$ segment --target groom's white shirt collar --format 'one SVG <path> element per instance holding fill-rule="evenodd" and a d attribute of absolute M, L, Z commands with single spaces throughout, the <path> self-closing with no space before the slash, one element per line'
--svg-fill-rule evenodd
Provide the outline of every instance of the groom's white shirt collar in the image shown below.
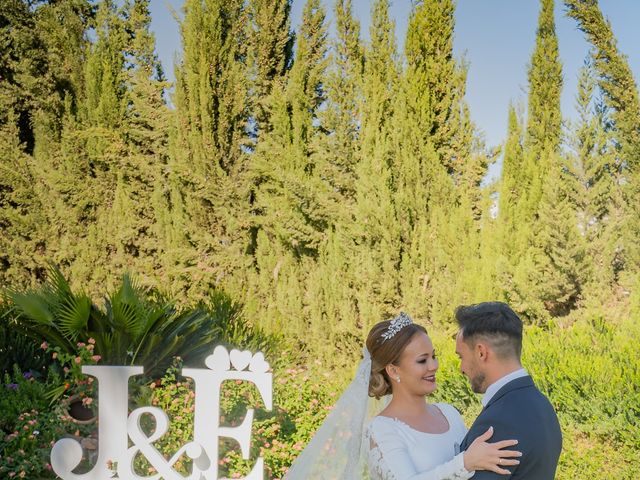
<path fill-rule="evenodd" d="M 481 401 L 483 407 L 486 407 L 495 394 L 505 385 L 511 381 L 521 377 L 528 376 L 527 371 L 523 368 L 517 370 L 506 375 L 495 382 L 488 387 Z"/>

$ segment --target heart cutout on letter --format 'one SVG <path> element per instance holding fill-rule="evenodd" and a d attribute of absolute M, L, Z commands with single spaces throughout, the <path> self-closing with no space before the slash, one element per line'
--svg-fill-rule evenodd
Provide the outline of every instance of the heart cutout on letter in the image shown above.
<path fill-rule="evenodd" d="M 206 357 L 205 361 L 205 365 L 210 369 L 216 371 L 225 371 L 229 370 L 230 366 L 229 354 L 226 348 L 222 345 L 218 345 L 214 350 L 213 354 Z"/>
<path fill-rule="evenodd" d="M 263 373 L 269 370 L 270 366 L 265 360 L 262 352 L 258 352 L 252 357 L 249 367 L 249 371 L 256 373 Z"/>
<path fill-rule="evenodd" d="M 230 352 L 230 356 L 231 362 L 233 366 L 236 370 L 241 371 L 245 369 L 249 365 L 252 355 L 250 351 L 240 351 L 235 349 Z"/>

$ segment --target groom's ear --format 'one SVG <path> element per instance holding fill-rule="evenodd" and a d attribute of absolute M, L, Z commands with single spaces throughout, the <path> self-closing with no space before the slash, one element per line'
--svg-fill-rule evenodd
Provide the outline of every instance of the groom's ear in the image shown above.
<path fill-rule="evenodd" d="M 479 342 L 475 344 L 474 348 L 474 352 L 477 357 L 480 361 L 485 361 L 488 359 L 489 351 L 486 345 L 483 342 Z"/>

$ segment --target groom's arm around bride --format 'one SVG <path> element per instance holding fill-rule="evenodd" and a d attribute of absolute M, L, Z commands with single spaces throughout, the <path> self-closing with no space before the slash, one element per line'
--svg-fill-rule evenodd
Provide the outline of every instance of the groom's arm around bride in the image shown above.
<path fill-rule="evenodd" d="M 461 370 L 469 379 L 474 393 L 485 393 L 482 402 L 484 407 L 460 446 L 465 451 L 474 440 L 491 426 L 495 427 L 492 441 L 514 438 L 519 441 L 517 448 L 524 454 L 516 467 L 505 467 L 504 474 L 511 472 L 508 476 L 488 471 L 477 471 L 473 480 L 504 479 L 553 480 L 562 446 L 562 438 L 558 419 L 549 401 L 536 387 L 532 379 L 522 367 L 520 360 L 522 345 L 522 322 L 511 308 L 500 302 L 487 302 L 458 308 L 456 314 L 459 330 L 456 341 L 456 352 L 461 360 Z"/>

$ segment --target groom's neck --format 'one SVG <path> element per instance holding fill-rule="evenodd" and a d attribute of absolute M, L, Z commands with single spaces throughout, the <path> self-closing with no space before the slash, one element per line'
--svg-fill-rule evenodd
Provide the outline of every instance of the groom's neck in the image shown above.
<path fill-rule="evenodd" d="M 522 368 L 521 362 L 515 359 L 514 360 L 502 361 L 491 366 L 490 368 L 486 373 L 486 382 L 487 386 L 488 386 L 496 382 L 505 376 L 518 370 Z"/>

